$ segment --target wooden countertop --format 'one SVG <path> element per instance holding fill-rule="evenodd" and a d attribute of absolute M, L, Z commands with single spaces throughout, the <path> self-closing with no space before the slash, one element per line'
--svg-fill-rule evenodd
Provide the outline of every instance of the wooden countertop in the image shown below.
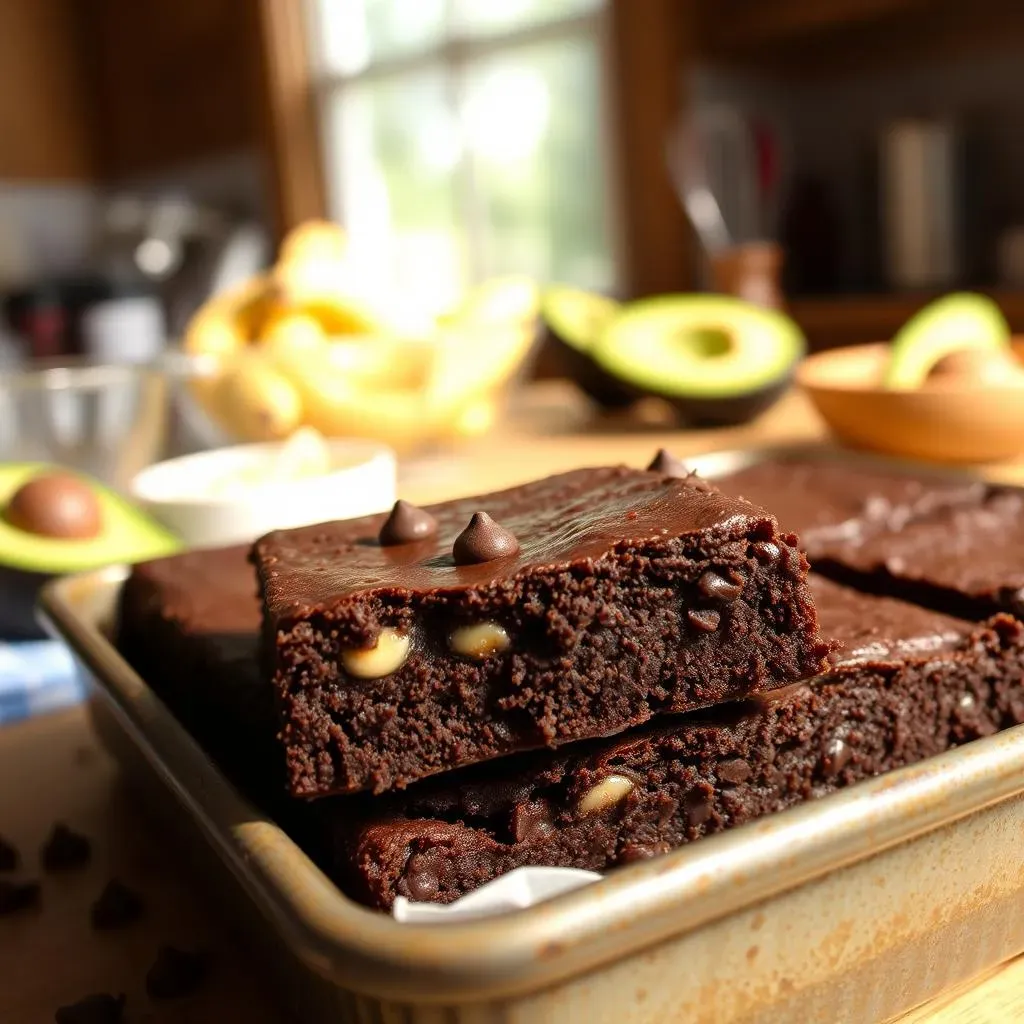
<path fill-rule="evenodd" d="M 260 980 L 238 950 L 229 930 L 198 898 L 186 871 L 150 830 L 119 783 L 118 770 L 92 734 L 84 709 L 79 708 L 0 728 L 0 833 L 21 848 L 26 876 L 38 877 L 37 852 L 55 821 L 62 820 L 92 838 L 94 861 L 81 872 L 44 877 L 41 909 L 0 920 L 0 1020 L 6 1024 L 35 1024 L 52 1020 L 54 1008 L 96 991 L 126 992 L 128 999 L 127 1021 L 160 1024 L 241 1021 L 251 1024 L 282 1024 L 287 1018 L 272 1009 Z M 801 398 L 792 395 L 751 427 L 674 434 L 620 420 L 603 421 L 582 434 L 588 408 L 566 388 L 556 384 L 534 388 L 501 432 L 455 456 L 426 458 L 406 468 L 403 492 L 420 503 L 458 493 L 480 492 L 580 465 L 621 461 L 642 465 L 662 443 L 681 456 L 724 448 L 823 441 L 821 426 Z M 1024 1019 L 1024 961 L 1023 957 L 903 1019 L 914 1024 L 982 1024 Z M 207 949 L 215 964 L 207 987 L 181 1002 L 154 1004 L 144 994 L 144 977 L 160 943 Z M 88 907 L 112 874 L 141 891 L 147 904 L 146 917 L 123 931 L 95 934 L 88 927 Z M 1001 478 L 1024 480 L 1024 463 L 999 469 Z"/>

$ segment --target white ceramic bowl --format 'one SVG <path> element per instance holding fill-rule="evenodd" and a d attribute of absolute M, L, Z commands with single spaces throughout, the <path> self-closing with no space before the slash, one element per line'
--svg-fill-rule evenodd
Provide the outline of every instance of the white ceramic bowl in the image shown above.
<path fill-rule="evenodd" d="M 331 469 L 326 473 L 289 480 L 274 479 L 226 491 L 218 487 L 226 477 L 247 473 L 272 463 L 282 443 L 252 444 L 212 450 L 157 463 L 140 472 L 130 483 L 131 498 L 191 547 L 210 547 L 250 542 L 271 531 L 372 514 L 390 509 L 396 498 L 396 457 L 392 450 L 375 442 L 356 440 L 328 440 Z"/>

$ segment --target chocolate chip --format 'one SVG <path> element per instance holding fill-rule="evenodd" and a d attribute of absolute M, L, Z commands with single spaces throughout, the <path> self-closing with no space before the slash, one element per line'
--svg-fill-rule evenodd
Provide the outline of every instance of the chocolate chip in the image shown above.
<path fill-rule="evenodd" d="M 37 906 L 40 902 L 41 888 L 37 882 L 12 882 L 0 879 L 0 916 L 11 914 Z"/>
<path fill-rule="evenodd" d="M 714 632 L 718 628 L 720 621 L 720 613 L 713 609 L 703 609 L 699 610 L 691 610 L 687 612 L 687 617 L 692 626 L 700 631 L 709 633 Z"/>
<path fill-rule="evenodd" d="M 778 561 L 781 555 L 781 550 L 778 545 L 771 541 L 757 541 L 752 544 L 752 550 L 756 558 L 761 562 L 767 565 L 773 565 Z"/>
<path fill-rule="evenodd" d="M 851 759 L 853 752 L 849 745 L 839 736 L 833 738 L 826 744 L 823 755 L 823 769 L 826 776 L 833 777 L 837 776 Z"/>
<path fill-rule="evenodd" d="M 710 819 L 713 809 L 713 802 L 711 796 L 701 789 L 693 789 L 685 796 L 684 806 L 687 822 L 693 828 L 699 827 Z"/>
<path fill-rule="evenodd" d="M 15 847 L 0 836 L 0 871 L 4 872 L 17 870 L 20 860 L 20 856 L 16 847 Z"/>
<path fill-rule="evenodd" d="M 197 990 L 203 983 L 209 971 L 209 964 L 206 955 L 202 952 L 182 950 L 170 945 L 162 945 L 158 951 L 157 958 L 146 974 L 146 991 L 153 1000 L 175 999 L 188 995 Z"/>
<path fill-rule="evenodd" d="M 90 995 L 75 1003 L 57 1009 L 54 1017 L 56 1024 L 121 1024 L 126 999 L 124 995 L 116 996 L 104 993 Z"/>
<path fill-rule="evenodd" d="M 737 599 L 743 591 L 744 581 L 743 577 L 731 570 L 730 575 L 730 580 L 708 569 L 703 573 L 698 581 L 698 588 L 704 596 L 710 599 L 717 599 L 727 602 L 731 602 Z"/>
<path fill-rule="evenodd" d="M 653 843 L 626 843 L 619 854 L 619 861 L 624 864 L 650 859 L 668 852 L 670 848 L 669 843 L 662 841 L 657 841 Z"/>
<path fill-rule="evenodd" d="M 71 474 L 57 472 L 40 475 L 23 484 L 12 496 L 6 510 L 7 521 L 17 529 L 36 535 L 62 539 L 86 539 L 98 537 L 102 529 L 102 511 L 97 494 L 86 482 Z"/>
<path fill-rule="evenodd" d="M 511 830 L 516 842 L 530 842 L 549 834 L 554 826 L 554 815 L 549 804 L 546 800 L 541 799 L 517 804 L 513 809 L 511 821 Z"/>
<path fill-rule="evenodd" d="M 664 448 L 660 448 L 647 468 L 648 471 L 676 478 L 686 478 L 691 476 L 692 472 L 685 464 L 670 453 Z"/>
<path fill-rule="evenodd" d="M 415 901 L 429 902 L 435 899 L 440 889 L 439 851 L 428 851 L 413 855 L 407 863 L 404 875 L 409 897 Z"/>
<path fill-rule="evenodd" d="M 737 758 L 719 762 L 716 769 L 716 773 L 719 779 L 725 782 L 733 784 L 741 784 L 751 777 L 752 771 L 750 764 L 742 758 Z"/>
<path fill-rule="evenodd" d="M 73 831 L 62 823 L 57 823 L 41 852 L 41 861 L 45 870 L 54 872 L 77 869 L 86 865 L 91 857 L 91 845 L 86 837 Z"/>
<path fill-rule="evenodd" d="M 512 555 L 519 551 L 519 545 L 514 535 L 492 519 L 486 512 L 478 511 L 473 515 L 469 524 L 455 540 L 453 546 L 453 556 L 457 565 L 477 564 Z"/>
<path fill-rule="evenodd" d="M 135 922 L 143 916 L 144 905 L 140 895 L 116 879 L 112 879 L 107 884 L 90 910 L 90 920 L 93 928 L 97 930 L 111 930 L 123 927 Z"/>
<path fill-rule="evenodd" d="M 379 541 L 382 546 L 401 545 L 423 540 L 437 534 L 438 527 L 437 520 L 429 513 L 406 501 L 399 499 L 395 504 L 389 516 L 382 526 L 379 533 Z"/>

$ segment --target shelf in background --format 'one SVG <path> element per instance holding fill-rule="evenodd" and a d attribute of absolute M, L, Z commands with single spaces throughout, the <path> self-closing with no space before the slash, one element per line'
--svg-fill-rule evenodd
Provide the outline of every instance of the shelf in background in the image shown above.
<path fill-rule="evenodd" d="M 834 77 L 853 73 L 954 60 L 973 54 L 1019 49 L 1024 43 L 1024 6 L 1017 0 L 975 0 L 967 16 L 960 0 L 814 0 L 698 0 L 699 52 L 713 62 L 766 72 L 787 79 Z"/>
<path fill-rule="evenodd" d="M 853 344 L 889 339 L 908 318 L 936 296 L 928 293 L 891 294 L 796 298 L 790 301 L 788 310 L 807 335 L 811 349 L 818 350 Z M 1014 331 L 1024 334 L 1024 292 L 995 289 L 981 289 L 998 302 Z"/>

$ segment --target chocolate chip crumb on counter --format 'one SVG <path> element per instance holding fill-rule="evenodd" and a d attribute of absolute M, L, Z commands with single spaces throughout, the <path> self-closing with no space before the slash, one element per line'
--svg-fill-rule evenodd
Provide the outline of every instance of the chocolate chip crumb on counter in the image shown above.
<path fill-rule="evenodd" d="M 494 494 L 453 501 L 419 510 L 399 504 L 387 515 L 271 533 L 252 550 L 264 607 L 264 658 L 276 696 L 288 783 L 292 796 L 307 797 L 402 787 L 422 777 L 517 752 L 621 732 L 655 716 L 740 698 L 781 686 L 820 672 L 829 648 L 819 632 L 798 541 L 762 509 L 710 489 L 695 477 L 611 467 L 570 472 Z"/>
<path fill-rule="evenodd" d="M 91 858 L 91 844 L 87 837 L 74 831 L 63 823 L 56 823 L 41 852 L 41 864 L 47 872 L 59 872 L 79 869 L 88 864 Z"/>
<path fill-rule="evenodd" d="M 112 930 L 122 928 L 135 922 L 143 916 L 145 907 L 140 895 L 117 879 L 111 879 L 106 885 L 97 899 L 90 908 L 90 925 L 96 930 Z"/>
<path fill-rule="evenodd" d="M 0 879 L 0 916 L 6 916 L 39 906 L 41 899 L 41 888 L 38 882 L 33 881 L 23 882 L 18 882 Z"/>
<path fill-rule="evenodd" d="M 209 958 L 205 952 L 184 950 L 171 945 L 162 945 L 159 950 L 156 959 L 146 975 L 146 991 L 153 1000 L 170 1000 L 184 997 L 198 990 L 204 984 L 209 972 Z"/>
<path fill-rule="evenodd" d="M 20 854 L 15 846 L 0 836 L 0 872 L 8 872 L 17 870 L 20 863 Z"/>
<path fill-rule="evenodd" d="M 86 997 L 73 1004 L 67 1005 L 57 1009 L 54 1016 L 55 1024 L 122 1024 L 126 999 L 124 995 L 115 996 L 111 994 L 97 993 Z"/>

